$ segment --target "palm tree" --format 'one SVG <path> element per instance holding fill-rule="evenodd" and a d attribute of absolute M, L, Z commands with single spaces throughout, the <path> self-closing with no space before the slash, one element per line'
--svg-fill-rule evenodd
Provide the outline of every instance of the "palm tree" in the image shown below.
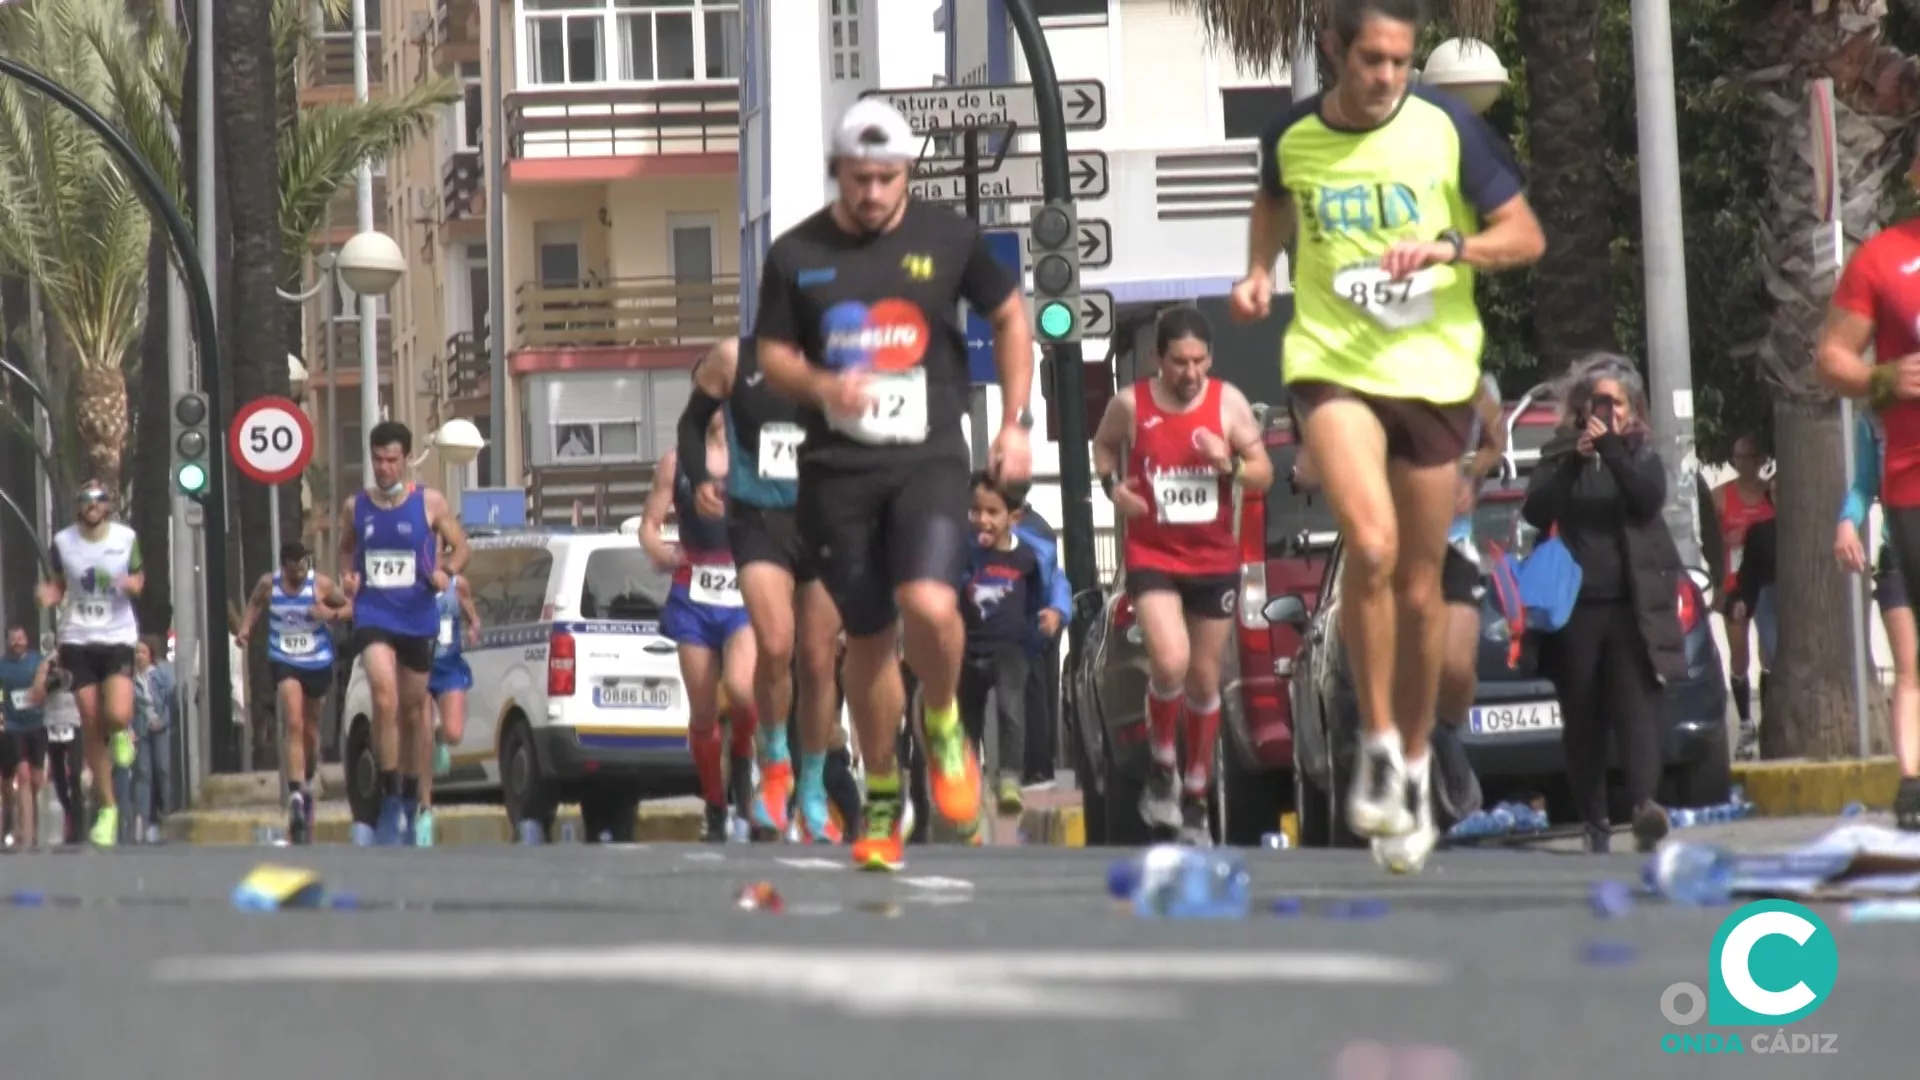
<path fill-rule="evenodd" d="M 118 491 L 129 423 L 125 379 L 141 329 L 149 221 L 139 194 L 106 147 L 75 118 L 11 81 L 0 82 L 0 256 L 14 273 L 34 281 L 55 328 L 49 354 L 49 391 L 56 407 L 69 413 L 55 419 L 63 465 L 71 473 L 83 471 Z M 106 73 L 87 41 L 88 28 L 110 11 L 126 12 L 111 0 L 66 0 L 0 13 L 0 36 L 9 47 L 109 116 L 116 114 Z"/>
<path fill-rule="evenodd" d="M 1777 476 L 1779 609 L 1793 615 L 1780 623 L 1780 646 L 1769 682 L 1761 744 L 1763 757 L 1837 757 L 1853 753 L 1847 583 L 1830 554 L 1832 513 L 1846 484 L 1842 469 L 1844 439 L 1833 397 L 1812 379 L 1813 347 L 1835 279 L 1832 255 L 1822 247 L 1815 174 L 1806 157 L 1811 127 L 1808 103 L 1811 79 L 1827 76 L 1834 79 L 1838 184 L 1843 195 L 1842 220 L 1849 243 L 1858 243 L 1888 220 L 1902 169 L 1901 127 L 1917 110 L 1911 60 L 1881 43 L 1883 6 L 1844 0 L 1818 16 L 1802 5 L 1781 4 L 1753 20 L 1748 42 L 1751 72 L 1746 79 L 1763 116 L 1772 158 L 1761 249 L 1768 254 L 1764 274 L 1770 305 L 1767 332 L 1752 348 L 1761 372 L 1772 389 Z"/>

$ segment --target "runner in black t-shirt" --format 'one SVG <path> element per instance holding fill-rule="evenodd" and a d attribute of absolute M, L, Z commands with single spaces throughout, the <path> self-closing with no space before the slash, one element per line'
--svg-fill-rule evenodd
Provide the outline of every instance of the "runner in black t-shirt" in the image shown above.
<path fill-rule="evenodd" d="M 767 253 L 755 331 L 759 361 L 770 383 L 802 404 L 807 436 L 799 452 L 798 528 L 844 621 L 848 638 L 844 676 L 866 768 L 867 805 L 853 860 L 866 869 L 898 869 L 913 821 L 902 796 L 893 750 L 905 698 L 896 655 L 897 624 L 906 620 L 907 661 L 920 683 L 932 799 L 943 818 L 964 825 L 978 816 L 979 765 L 961 731 L 956 696 L 965 637 L 954 585 L 963 572 L 969 540 L 967 521 L 969 455 L 962 429 L 969 380 L 957 302 L 963 299 L 992 321 L 1004 411 L 993 447 L 995 476 L 1003 483 L 1022 486 L 1030 479 L 1029 412 L 1032 342 L 1018 277 L 993 257 L 978 226 L 950 210 L 908 199 L 908 170 L 920 146 L 903 116 L 884 102 L 869 98 L 852 105 L 834 130 L 829 168 L 839 190 L 833 203 L 780 236 Z"/>

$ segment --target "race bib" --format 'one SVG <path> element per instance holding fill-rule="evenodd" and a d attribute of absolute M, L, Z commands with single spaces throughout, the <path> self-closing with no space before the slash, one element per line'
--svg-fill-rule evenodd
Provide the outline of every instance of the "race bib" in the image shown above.
<path fill-rule="evenodd" d="M 293 631 L 280 634 L 280 651 L 289 656 L 306 656 L 315 653 L 318 647 L 316 634 L 305 631 Z"/>
<path fill-rule="evenodd" d="M 72 721 L 58 721 L 49 719 L 47 724 L 49 741 L 63 744 L 75 741 L 77 730 L 77 724 Z"/>
<path fill-rule="evenodd" d="M 915 368 L 905 372 L 873 374 L 868 385 L 868 392 L 872 400 L 866 411 L 851 419 L 831 418 L 832 427 L 858 441 L 869 445 L 918 444 L 925 440 L 928 429 L 927 381 L 924 368 Z"/>
<path fill-rule="evenodd" d="M 34 708 L 30 698 L 31 691 L 26 689 L 11 691 L 10 700 L 13 708 L 17 711 L 26 711 Z"/>
<path fill-rule="evenodd" d="M 1345 267 L 1336 272 L 1333 283 L 1336 293 L 1354 306 L 1363 310 L 1380 325 L 1391 330 L 1406 330 L 1426 323 L 1434 319 L 1434 301 L 1435 275 L 1432 269 L 1420 270 L 1403 280 L 1395 281 L 1377 263 L 1369 262 Z"/>
<path fill-rule="evenodd" d="M 1212 473 L 1202 475 L 1174 474 L 1155 474 L 1151 480 L 1159 523 L 1173 525 L 1209 524 L 1219 517 L 1219 475 Z"/>
<path fill-rule="evenodd" d="M 82 597 L 74 600 L 71 606 L 71 618 L 74 623 L 87 626 L 103 626 L 109 621 L 111 613 L 110 604 L 105 599 Z"/>
<path fill-rule="evenodd" d="M 798 481 L 797 458 L 798 452 L 805 439 L 805 429 L 793 424 L 779 423 L 765 425 L 760 429 L 759 440 L 758 473 L 762 479 L 785 481 Z"/>
<path fill-rule="evenodd" d="M 451 648 L 455 643 L 455 621 L 451 616 L 441 618 L 439 623 L 438 644 L 442 649 Z"/>
<path fill-rule="evenodd" d="M 689 594 L 693 601 L 704 605 L 728 607 L 743 607 L 736 566 L 729 565 L 697 565 L 692 567 Z"/>
<path fill-rule="evenodd" d="M 410 551 L 389 550 L 367 551 L 365 558 L 365 578 L 367 586 L 378 589 L 399 589 L 413 587 L 417 582 L 415 553 Z"/>
<path fill-rule="evenodd" d="M 1730 549 L 1728 554 L 1729 572 L 1737 574 L 1743 564 L 1744 546 L 1735 546 Z"/>

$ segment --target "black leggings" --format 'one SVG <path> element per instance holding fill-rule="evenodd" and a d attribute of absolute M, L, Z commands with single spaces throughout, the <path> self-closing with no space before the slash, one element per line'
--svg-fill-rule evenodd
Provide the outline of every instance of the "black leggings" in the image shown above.
<path fill-rule="evenodd" d="M 1662 752 L 1658 733 L 1661 690 L 1639 630 L 1632 604 L 1626 601 L 1581 601 L 1577 603 L 1567 624 L 1549 639 L 1548 671 L 1561 707 L 1565 764 L 1574 802 L 1583 824 L 1599 829 L 1609 826 L 1607 776 L 1609 733 L 1615 738 L 1624 765 L 1631 807 L 1637 808 L 1654 800 L 1662 768 Z"/>
<path fill-rule="evenodd" d="M 62 809 L 65 823 L 65 843 L 78 843 L 81 835 L 84 815 L 81 786 L 82 758 L 82 735 L 76 731 L 74 739 L 66 742 L 49 742 L 48 769 L 49 782 Z"/>

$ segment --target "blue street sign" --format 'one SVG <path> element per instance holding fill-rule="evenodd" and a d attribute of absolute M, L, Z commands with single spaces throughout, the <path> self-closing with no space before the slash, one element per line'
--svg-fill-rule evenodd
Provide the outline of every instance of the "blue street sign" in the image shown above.
<path fill-rule="evenodd" d="M 992 327 L 990 321 L 969 309 L 967 313 L 965 331 L 971 382 L 976 385 L 997 383 L 998 376 L 994 361 Z M 1024 289 L 1022 241 L 1019 231 L 995 230 L 984 233 L 987 243 L 995 258 L 1011 270 Z"/>
<path fill-rule="evenodd" d="M 461 518 L 463 526 L 474 527 L 517 528 L 527 525 L 527 502 L 525 490 L 516 488 L 475 488 L 462 491 L 461 504 Z"/>

